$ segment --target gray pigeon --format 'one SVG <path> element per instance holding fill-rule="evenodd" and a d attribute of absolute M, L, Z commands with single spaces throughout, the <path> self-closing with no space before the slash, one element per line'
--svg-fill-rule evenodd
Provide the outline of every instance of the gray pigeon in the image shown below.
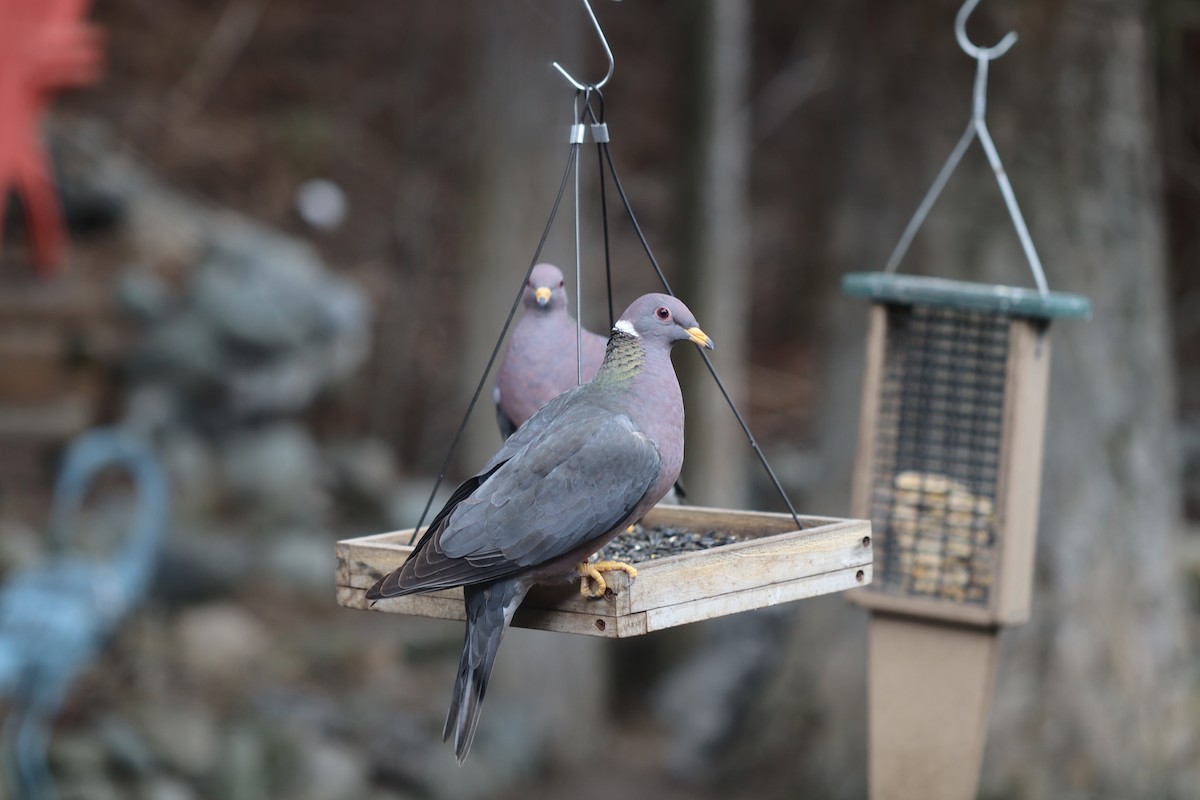
<path fill-rule="evenodd" d="M 365 596 L 372 600 L 463 586 L 466 606 L 466 637 L 443 739 L 453 738 L 459 764 L 464 762 L 474 737 L 485 692 L 500 641 L 521 601 L 533 585 L 581 579 L 580 590 L 587 596 L 601 596 L 606 588 L 601 572 L 623 570 L 636 577 L 634 568 L 618 562 L 587 563 L 589 557 L 660 500 L 678 477 L 683 459 L 684 410 L 680 388 L 669 356 L 672 344 L 686 340 L 710 349 L 714 346 L 682 302 L 666 294 L 649 294 L 634 302 L 614 326 L 603 363 L 594 380 L 560 394 L 536 413 L 510 437 L 482 470 L 457 488 L 403 566 L 375 584 Z"/>
<path fill-rule="evenodd" d="M 582 355 L 582 381 L 591 380 L 599 369 L 605 355 L 606 339 L 587 330 L 582 330 L 582 340 L 577 345 L 577 322 L 570 316 L 562 271 L 552 264 L 540 263 L 533 268 L 523 293 L 523 316 L 513 330 L 504 359 L 497 374 L 493 395 L 501 435 L 506 439 L 539 409 L 559 394 L 578 385 L 580 344 Z"/>

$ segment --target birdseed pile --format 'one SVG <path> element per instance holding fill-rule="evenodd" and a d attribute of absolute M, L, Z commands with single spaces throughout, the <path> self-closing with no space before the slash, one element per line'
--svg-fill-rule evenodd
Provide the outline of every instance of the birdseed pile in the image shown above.
<path fill-rule="evenodd" d="M 638 563 L 681 554 L 706 550 L 740 541 L 741 537 L 736 534 L 713 531 L 699 532 L 663 526 L 647 527 L 637 524 L 633 532 L 620 534 L 599 552 L 599 560 L 616 560 L 628 563 Z"/>

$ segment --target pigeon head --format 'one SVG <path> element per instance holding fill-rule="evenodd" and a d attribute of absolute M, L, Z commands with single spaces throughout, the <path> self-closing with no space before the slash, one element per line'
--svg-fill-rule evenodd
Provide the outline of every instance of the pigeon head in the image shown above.
<path fill-rule="evenodd" d="M 559 268 L 549 263 L 540 263 L 534 267 L 524 289 L 523 300 L 524 306 L 528 309 L 540 308 L 548 310 L 555 309 L 565 309 L 567 305 L 567 296 L 565 291 L 563 274 Z"/>
<path fill-rule="evenodd" d="M 714 349 L 713 341 L 699 327 L 693 314 L 682 301 L 670 295 L 655 293 L 641 296 L 629 306 L 614 327 L 614 333 L 639 339 L 646 345 L 652 342 L 660 342 L 668 347 L 678 341 L 690 341 L 709 350 Z"/>

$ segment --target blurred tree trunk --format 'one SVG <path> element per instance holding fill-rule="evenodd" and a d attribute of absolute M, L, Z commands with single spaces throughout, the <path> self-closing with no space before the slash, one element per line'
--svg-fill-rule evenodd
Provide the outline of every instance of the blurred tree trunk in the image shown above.
<path fill-rule="evenodd" d="M 1031 624 L 1005 633 L 984 767 L 983 794 L 990 796 L 1053 798 L 1068 796 L 1145 797 L 1185 796 L 1195 791 L 1197 759 L 1180 566 L 1180 500 L 1173 444 L 1172 382 L 1164 289 L 1164 250 L 1145 5 L 1092 0 L 1046 3 L 985 4 L 971 19 L 971 38 L 990 45 L 1012 28 L 1022 35 L 1015 49 L 991 67 L 988 121 L 1054 288 L 1088 294 L 1096 307 L 1093 321 L 1056 323 L 1039 545 L 1038 577 Z M 821 129 L 828 180 L 810 202 L 833 205 L 824 256 L 828 298 L 822 408 L 817 427 L 828 482 L 812 492 L 823 511 L 845 510 L 857 415 L 866 304 L 837 297 L 839 274 L 850 269 L 879 269 L 969 117 L 973 62 L 955 46 L 951 25 L 958 3 L 908 4 L 855 0 L 826 33 L 831 61 L 825 99 L 806 123 Z M 864 701 L 865 677 L 864 615 L 835 598 L 799 604 L 789 645 L 727 761 L 728 778 L 779 787 L 778 796 L 793 795 L 798 785 L 827 797 L 865 796 Z M 974 145 L 901 266 L 903 271 L 1030 286 L 1028 269 L 979 146 Z"/>
<path fill-rule="evenodd" d="M 751 295 L 749 185 L 750 146 L 748 104 L 752 5 L 746 0 L 681 1 L 673 9 L 679 33 L 681 102 L 678 141 L 677 209 L 679 280 L 673 288 L 683 297 L 717 347 L 712 360 L 733 400 L 746 413 L 748 310 Z M 761 667 L 760 656 L 772 649 L 766 640 L 777 634 L 772 615 L 755 614 L 721 619 L 664 634 L 641 645 L 641 663 L 669 664 L 656 693 L 656 710 L 671 734 L 669 770 L 698 783 L 709 777 L 713 753 L 724 744 L 739 705 L 743 703 L 747 681 Z M 748 495 L 748 469 L 758 468 L 742 430 L 701 359 L 688 352 L 676 356 L 687 407 L 687 449 L 684 475 L 690 503 L 707 506 L 745 508 Z"/>
<path fill-rule="evenodd" d="M 460 266 L 465 336 L 464 361 L 458 365 L 463 409 L 474 390 L 529 265 L 551 209 L 567 156 L 573 90 L 550 66 L 557 59 L 574 72 L 588 76 L 597 45 L 581 37 L 588 30 L 586 14 L 576 5 L 531 8 L 510 3 L 482 4 L 474 14 L 476 40 L 473 97 L 476 151 L 471 154 L 475 179 L 472 205 L 464 211 L 467 261 Z M 498 658 L 472 761 L 492 755 L 506 763 L 490 765 L 504 776 L 518 763 L 530 767 L 543 760 L 577 762 L 591 753 L 587 738 L 560 734 L 575 727 L 577 716 L 584 713 L 602 727 L 603 715 L 598 713 L 604 682 L 600 640 L 512 629 Z M 469 474 L 487 461 L 500 445 L 490 391 L 496 374 L 494 366 L 469 425 L 466 441 L 458 457 L 459 475 Z M 556 261 L 570 274 L 560 254 L 573 252 L 569 186 L 543 260 Z M 489 731 L 494 732 L 492 749 L 483 742 Z"/>
<path fill-rule="evenodd" d="M 578 52 L 580 26 L 571 14 L 559 12 L 535 18 L 532 13 L 518 13 L 515 5 L 502 3 L 483 6 L 473 15 L 478 24 L 475 81 L 469 101 L 475 110 L 476 135 L 470 138 L 477 148 L 469 156 L 473 177 L 470 207 L 464 209 L 464 229 L 469 237 L 465 264 L 459 265 L 463 299 L 464 361 L 459 367 L 464 409 L 482 373 L 534 253 L 557 191 L 566 159 L 573 89 L 549 66 L 556 57 L 574 66 L 570 56 Z M 490 457 L 501 444 L 490 395 L 498 363 L 491 372 L 468 429 L 467 439 L 458 459 L 461 474 L 470 474 Z M 571 234 L 569 188 L 554 231 L 564 235 Z"/>
<path fill-rule="evenodd" d="M 699 4 L 686 3 L 677 13 L 684 18 L 684 29 L 690 32 L 682 79 L 686 106 L 681 118 L 680 201 L 679 292 L 719 348 L 712 360 L 739 409 L 745 406 L 747 315 L 750 297 L 749 130 L 748 102 L 750 39 L 750 5 L 748 0 L 713 0 Z M 738 424 L 701 360 L 688 354 L 679 360 L 688 408 L 686 479 L 692 503 L 723 507 L 745 507 L 747 491 L 747 471 L 752 453 Z"/>

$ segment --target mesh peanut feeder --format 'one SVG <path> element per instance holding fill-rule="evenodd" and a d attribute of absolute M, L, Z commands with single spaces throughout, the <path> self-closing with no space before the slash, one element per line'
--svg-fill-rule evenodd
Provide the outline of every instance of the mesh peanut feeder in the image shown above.
<path fill-rule="evenodd" d="M 1091 308 L 1087 298 L 1050 291 L 1014 195 L 984 121 L 987 65 L 1016 42 L 1012 32 L 993 48 L 978 48 L 965 38 L 965 20 L 979 0 L 967 0 L 955 22 L 960 46 L 977 61 L 973 118 L 909 224 L 883 272 L 848 274 L 842 290 L 872 301 L 851 513 L 872 520 L 875 555 L 873 584 L 852 594 L 854 602 L 870 610 L 869 736 L 871 797 L 935 799 L 977 796 L 1000 628 L 1025 622 L 1030 615 L 1050 354 L 1049 326 L 1052 319 L 1087 317 Z M 967 147 L 976 136 L 987 155 L 1038 286 L 1036 290 L 894 274 L 895 269 Z"/>
<path fill-rule="evenodd" d="M 1050 349 L 1048 326 L 1052 318 L 1084 316 L 1089 308 L 1086 299 L 1073 295 L 884 273 L 858 273 L 845 276 L 844 291 L 872 300 L 868 332 L 867 363 L 853 497 L 853 514 L 873 520 L 876 553 L 874 585 L 856 599 L 870 608 L 980 626 L 1012 625 L 1024 622 L 1029 615 Z"/>

